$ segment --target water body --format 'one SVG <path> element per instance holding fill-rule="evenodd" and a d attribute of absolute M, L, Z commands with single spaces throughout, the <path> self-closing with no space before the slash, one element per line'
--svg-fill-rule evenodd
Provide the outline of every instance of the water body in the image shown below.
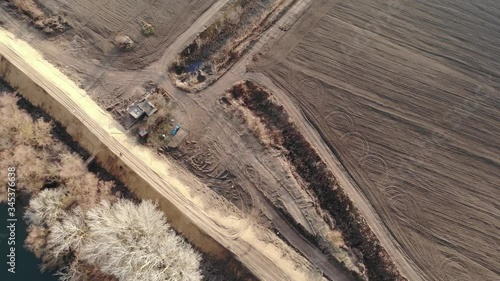
<path fill-rule="evenodd" d="M 8 245 L 8 238 L 10 234 L 9 229 L 6 228 L 10 222 L 7 221 L 8 215 L 8 204 L 0 204 L 0 281 L 55 281 L 59 279 L 50 273 L 42 273 L 39 268 L 40 260 L 36 258 L 33 254 L 24 248 L 24 242 L 27 235 L 26 231 L 27 225 L 22 218 L 24 209 L 20 204 L 16 204 L 16 217 L 17 219 L 15 231 L 15 273 L 11 273 L 7 270 L 11 267 L 7 263 L 11 245 Z"/>
<path fill-rule="evenodd" d="M 201 60 L 197 60 L 199 61 L 196 61 L 192 63 L 188 66 L 187 67 L 187 71 L 191 73 L 196 72 L 201 66 L 203 62 Z"/>

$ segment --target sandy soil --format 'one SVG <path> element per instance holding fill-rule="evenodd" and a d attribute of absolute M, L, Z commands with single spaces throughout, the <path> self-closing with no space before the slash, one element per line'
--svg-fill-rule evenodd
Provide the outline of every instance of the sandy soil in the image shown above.
<path fill-rule="evenodd" d="M 271 80 L 257 73 L 252 76 L 272 89 L 286 104 L 289 96 L 306 113 L 301 126 L 325 157 L 358 207 L 363 212 L 382 243 L 409 280 L 498 280 L 500 263 L 498 252 L 499 207 L 496 199 L 499 195 L 500 135 L 499 62 L 498 58 L 500 5 L 491 1 L 395 1 L 390 2 L 357 0 L 349 2 L 331 1 L 315 1 L 305 16 L 276 44 L 265 48 L 266 52 L 252 69 L 267 75 Z M 307 125 L 307 120 L 319 131 L 319 135 Z M 332 152 L 324 148 L 324 141 Z"/>

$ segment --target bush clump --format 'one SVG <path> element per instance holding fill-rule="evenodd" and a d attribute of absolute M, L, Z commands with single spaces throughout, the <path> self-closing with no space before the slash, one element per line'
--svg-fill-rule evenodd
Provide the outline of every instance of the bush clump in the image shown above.
<path fill-rule="evenodd" d="M 114 42 L 117 47 L 122 51 L 131 51 L 135 47 L 135 43 L 134 42 L 129 36 L 123 35 L 118 35 L 114 38 Z"/>
<path fill-rule="evenodd" d="M 155 29 L 153 25 L 144 21 L 142 21 L 141 24 L 141 30 L 143 35 L 147 37 L 154 35 L 155 31 Z"/>

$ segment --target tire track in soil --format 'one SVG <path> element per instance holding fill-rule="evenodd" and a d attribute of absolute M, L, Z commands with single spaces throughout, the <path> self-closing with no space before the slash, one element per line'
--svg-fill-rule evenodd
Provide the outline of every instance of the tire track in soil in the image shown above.
<path fill-rule="evenodd" d="M 297 21 L 277 42 L 273 42 L 272 52 L 268 53 L 265 58 L 261 59 L 259 64 L 252 65 L 252 71 L 257 72 L 263 72 L 263 70 L 267 69 L 279 63 L 286 58 L 289 53 L 299 44 L 302 39 L 321 19 L 332 8 L 333 8 L 338 1 L 324 0 L 317 0 L 315 1 L 311 1 L 306 4 L 308 7 L 306 11 L 301 15 Z M 263 64 L 262 62 L 268 62 Z"/>
<path fill-rule="evenodd" d="M 234 152 L 229 151 L 225 151 L 217 144 L 220 143 L 215 136 L 215 131 L 209 128 L 201 132 L 203 135 L 200 144 L 192 144 L 190 150 L 188 160 L 190 166 L 208 178 L 209 183 L 214 180 L 216 181 L 212 184 L 219 185 L 226 181 L 220 178 L 221 173 L 218 171 L 222 170 L 222 174 L 228 172 L 234 177 L 238 177 L 238 173 L 235 173 L 235 169 L 239 170 L 235 164 L 230 162 L 230 157 L 225 157 L 226 154 L 234 157 Z M 251 200 L 250 204 L 244 202 L 244 197 L 240 195 L 241 209 L 245 215 L 245 218 L 235 223 L 237 229 L 227 236 L 234 240 L 238 239 L 242 235 L 256 222 L 260 212 L 257 206 L 259 205 L 258 200 L 252 189 L 248 188 L 246 184 L 242 183 L 241 186 L 238 182 L 238 186 L 249 196 Z M 224 183 L 229 190 L 234 189 L 234 180 Z M 230 198 L 226 198 L 230 201 L 235 202 Z M 243 193 L 235 191 L 239 194 Z"/>
<path fill-rule="evenodd" d="M 351 280 L 352 277 L 346 275 L 342 268 L 340 270 L 338 265 L 331 261 L 319 250 L 308 241 L 294 228 L 289 225 L 288 221 L 269 201 L 263 192 L 256 185 L 248 185 L 255 187 L 252 192 L 258 200 L 260 209 L 272 222 L 281 235 L 301 253 L 305 256 L 322 270 L 319 275 L 326 276 L 330 279 L 336 281 L 347 280 Z M 220 132 L 226 132 L 226 128 L 218 122 L 219 118 L 213 118 L 213 116 L 220 116 L 223 112 L 215 110 L 213 106 L 208 106 L 207 111 L 211 112 L 209 122 L 210 126 L 206 123 L 204 127 L 211 127 L 212 133 L 202 133 L 212 137 L 222 135 L 221 133 L 215 133 L 215 131 Z M 245 173 L 239 168 L 233 171 L 237 177 L 241 179 L 258 178 L 252 171 Z M 220 150 L 220 155 L 234 155 L 236 147 L 231 146 Z M 200 99 L 201 106 L 205 107 L 207 101 Z M 232 168 L 240 166 L 237 163 L 233 163 Z M 229 121 L 226 125 L 231 123 Z M 314 276 L 318 275 L 316 272 Z"/>

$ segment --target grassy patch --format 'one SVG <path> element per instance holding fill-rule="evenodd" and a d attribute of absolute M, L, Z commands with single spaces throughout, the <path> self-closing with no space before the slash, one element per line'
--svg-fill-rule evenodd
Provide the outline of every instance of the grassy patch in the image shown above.
<path fill-rule="evenodd" d="M 153 25 L 144 21 L 142 21 L 141 24 L 141 31 L 144 36 L 149 37 L 155 34 L 155 29 Z"/>

